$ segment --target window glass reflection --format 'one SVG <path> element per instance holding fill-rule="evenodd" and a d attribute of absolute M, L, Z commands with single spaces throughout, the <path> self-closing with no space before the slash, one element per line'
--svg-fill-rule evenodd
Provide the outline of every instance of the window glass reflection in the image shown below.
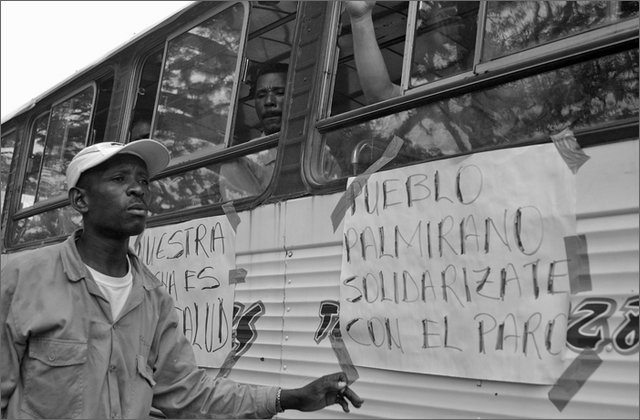
<path fill-rule="evenodd" d="M 410 85 L 414 87 L 465 72 L 470 71 L 473 67 L 479 1 L 420 1 L 417 17 L 415 39 L 412 56 Z"/>
<path fill-rule="evenodd" d="M 256 196 L 264 192 L 269 184 L 275 165 L 276 149 L 272 148 L 227 161 L 205 166 L 174 176 L 165 177 L 151 183 L 152 200 L 150 211 L 151 215 L 203 206 L 223 203 L 227 201 Z"/>
<path fill-rule="evenodd" d="M 171 152 L 172 158 L 178 157 L 208 148 L 223 148 L 232 99 L 244 13 L 244 7 L 240 2 L 230 8 L 225 10 L 169 42 L 166 54 L 153 136 L 163 142 Z"/>
<path fill-rule="evenodd" d="M 66 192 L 66 167 L 73 157 L 85 146 L 88 137 L 95 90 L 93 86 L 89 86 L 78 94 L 53 107 L 51 113 L 47 131 L 42 168 L 36 194 L 36 201 L 44 200 Z"/>
<path fill-rule="evenodd" d="M 70 234 L 81 226 L 81 215 L 70 206 L 64 207 L 52 210 L 19 220 L 12 225 L 10 236 L 10 242 L 13 246 L 65 236 Z"/>
<path fill-rule="evenodd" d="M 619 20 L 638 16 L 638 2 L 633 1 L 492 1 L 487 3 L 487 15 L 482 59 L 485 61 L 510 54 L 555 40 L 614 22 Z"/>
<path fill-rule="evenodd" d="M 340 166 L 343 177 L 358 174 L 379 158 L 393 136 L 398 136 L 406 142 L 391 167 L 475 150 L 482 150 L 544 138 L 564 128 L 587 128 L 607 122 L 637 118 L 639 106 L 638 91 L 638 49 L 627 51 L 500 85 L 486 90 L 474 92 L 440 101 L 328 133 L 323 138 Z"/>

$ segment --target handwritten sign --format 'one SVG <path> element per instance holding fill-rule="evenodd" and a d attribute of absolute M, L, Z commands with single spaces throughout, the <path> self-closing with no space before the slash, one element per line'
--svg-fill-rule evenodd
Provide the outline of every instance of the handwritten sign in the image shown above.
<path fill-rule="evenodd" d="M 342 335 L 356 365 L 480 379 L 551 384 L 561 374 L 566 340 L 569 282 L 564 237 L 575 234 L 575 180 L 552 144 L 491 152 L 427 163 L 374 174 L 362 181 L 361 193 L 353 198 L 344 221 L 340 322 Z"/>
<path fill-rule="evenodd" d="M 235 234 L 226 216 L 221 216 L 194 220 L 179 224 L 148 229 L 132 240 L 133 248 L 138 256 L 164 285 L 167 291 L 174 300 L 180 324 L 180 328 L 193 346 L 197 362 L 200 366 L 213 367 L 220 367 L 231 348 L 234 292 L 229 283 L 229 271 L 235 268 Z"/>

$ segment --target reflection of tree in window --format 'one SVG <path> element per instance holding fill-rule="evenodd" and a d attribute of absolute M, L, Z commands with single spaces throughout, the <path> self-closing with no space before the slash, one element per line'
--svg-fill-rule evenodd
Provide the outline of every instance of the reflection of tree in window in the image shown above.
<path fill-rule="evenodd" d="M 20 220 L 12 225 L 12 230 L 10 234 L 10 243 L 17 245 L 24 243 L 47 240 L 53 238 L 66 236 L 72 233 L 76 229 L 81 227 L 81 215 L 70 206 L 65 206 L 29 217 Z"/>
<path fill-rule="evenodd" d="M 324 138 L 340 159 L 343 167 L 351 165 L 351 154 L 360 139 L 371 139 L 363 157 L 369 162 L 358 161 L 363 169 L 378 158 L 394 134 L 405 140 L 405 144 L 393 164 L 398 165 L 462 152 L 543 139 L 564 128 L 585 129 L 606 123 L 637 119 L 640 104 L 638 90 L 639 86 L 638 49 L 626 51 L 510 82 L 492 88 L 438 101 L 427 105 L 329 133 Z"/>
<path fill-rule="evenodd" d="M 411 85 L 416 86 L 471 70 L 473 63 L 479 2 L 463 1 L 422 1 L 418 11 L 415 40 L 412 59 L 411 76 Z"/>
<path fill-rule="evenodd" d="M 31 147 L 27 162 L 27 166 L 22 189 L 20 204 L 20 208 L 30 207 L 34 204 L 37 187 L 45 144 L 46 138 L 49 113 L 46 113 L 35 120 L 33 124 L 31 136 Z"/>
<path fill-rule="evenodd" d="M 44 160 L 36 195 L 36 201 L 44 200 L 65 192 L 66 188 L 65 173 L 67 165 L 71 160 L 86 144 L 88 133 L 94 94 L 94 87 L 90 86 L 75 96 L 52 108 L 49 124 L 44 154 Z"/>
<path fill-rule="evenodd" d="M 243 7 L 240 3 L 233 6 L 169 42 L 161 85 L 154 135 L 168 147 L 173 158 L 214 146 L 222 146 L 224 143 L 237 61 L 242 23 Z"/>
<path fill-rule="evenodd" d="M 539 45 L 623 19 L 638 16 L 638 1 L 632 1 L 505 1 L 487 3 L 486 37 L 483 47 L 483 61 L 517 52 L 533 46 Z"/>

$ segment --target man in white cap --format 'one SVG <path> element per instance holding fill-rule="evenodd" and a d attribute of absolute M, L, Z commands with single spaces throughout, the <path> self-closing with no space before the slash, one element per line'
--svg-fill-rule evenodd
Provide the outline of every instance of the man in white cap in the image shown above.
<path fill-rule="evenodd" d="M 178 328 L 178 320 L 173 301 L 156 278 L 137 258 L 128 247 L 130 236 L 142 233 L 146 222 L 150 179 L 165 168 L 170 159 L 167 149 L 156 140 L 144 139 L 127 144 L 101 143 L 84 148 L 71 162 L 67 170 L 67 184 L 70 203 L 82 216 L 83 226 L 64 242 L 25 253 L 8 262 L 3 270 L 0 309 L 1 342 L 0 361 L 3 418 L 143 418 L 148 416 L 152 405 L 169 418 L 233 417 L 248 418 L 268 418 L 287 408 L 311 411 L 336 403 L 349 412 L 347 399 L 358 408 L 363 402 L 346 384 L 346 375 L 340 372 L 322 377 L 301 388 L 284 390 L 277 387 L 242 384 L 223 378 L 213 378 L 197 367 L 191 346 Z"/>

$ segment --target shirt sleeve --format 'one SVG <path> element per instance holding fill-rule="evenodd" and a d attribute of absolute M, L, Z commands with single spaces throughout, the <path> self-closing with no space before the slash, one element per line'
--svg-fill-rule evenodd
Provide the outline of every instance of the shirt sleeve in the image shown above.
<path fill-rule="evenodd" d="M 154 344 L 158 346 L 158 356 L 154 367 L 156 384 L 154 388 L 153 406 L 160 410 L 169 418 L 271 418 L 277 413 L 275 404 L 277 387 L 245 384 L 236 382 L 226 378 L 214 378 L 203 369 L 197 367 L 192 347 L 178 328 L 178 318 L 172 303 L 165 300 L 162 306 L 158 328 Z"/>
<path fill-rule="evenodd" d="M 1 406 L 2 418 L 6 418 L 8 405 L 11 398 L 16 388 L 19 378 L 21 361 L 26 347 L 25 340 L 20 338 L 16 327 L 16 323 L 12 314 L 12 303 L 18 279 L 19 271 L 16 267 L 7 266 L 0 274 L 2 281 L 0 287 L 0 364 Z"/>

